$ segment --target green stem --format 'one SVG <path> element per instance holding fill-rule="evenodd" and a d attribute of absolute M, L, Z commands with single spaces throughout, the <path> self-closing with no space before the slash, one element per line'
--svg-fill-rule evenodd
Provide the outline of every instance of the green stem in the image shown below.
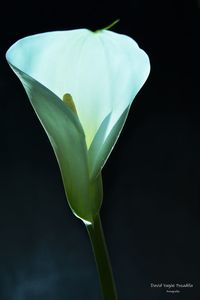
<path fill-rule="evenodd" d="M 92 246 L 98 272 L 99 276 L 99 279 L 101 287 L 103 300 L 116 300 L 118 299 L 116 290 L 113 276 L 110 262 L 106 244 L 102 227 L 100 217 L 98 214 L 92 224 L 88 225 L 86 225 Z"/>
<path fill-rule="evenodd" d="M 103 30 L 109 30 L 111 28 L 121 20 L 119 19 L 116 20 L 112 23 L 104 28 L 100 29 L 99 29 L 93 32 L 97 33 Z"/>

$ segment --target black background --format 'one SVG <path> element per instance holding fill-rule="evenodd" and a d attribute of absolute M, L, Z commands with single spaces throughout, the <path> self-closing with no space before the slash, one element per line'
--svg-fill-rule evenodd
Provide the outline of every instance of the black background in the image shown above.
<path fill-rule="evenodd" d="M 32 109 L 20 83 L 5 61 L 5 52 L 16 40 L 30 34 L 48 31 L 80 28 L 99 29 L 120 18 L 120 22 L 112 30 L 132 36 L 149 55 L 152 67 L 150 77 L 135 99 L 127 122 L 118 142 L 103 171 L 104 191 L 104 199 L 101 214 L 119 294 L 119 300 L 200 299 L 200 244 L 199 240 L 200 218 L 200 113 L 198 91 L 199 54 L 198 45 L 199 34 L 198 30 L 199 6 L 197 1 L 147 1 L 143 0 L 96 2 L 66 2 L 55 1 L 47 3 L 34 1 L 7 3 L 1 4 L 0 45 L 1 138 L 0 207 L 0 300 L 100 300 L 100 293 L 95 266 L 86 230 L 80 221 L 73 216 L 66 202 L 57 163 L 47 138 Z M 162 289 L 149 287 L 151 283 L 191 283 L 195 287 L 186 289 L 175 295 L 168 294 Z"/>

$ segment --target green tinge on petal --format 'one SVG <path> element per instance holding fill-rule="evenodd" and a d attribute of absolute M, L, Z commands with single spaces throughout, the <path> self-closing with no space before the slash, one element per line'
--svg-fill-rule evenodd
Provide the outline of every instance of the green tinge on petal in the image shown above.
<path fill-rule="evenodd" d="M 110 154 L 118 138 L 123 127 L 129 112 L 130 106 L 128 106 L 124 111 L 118 120 L 113 127 L 109 134 L 105 139 L 104 143 L 102 144 L 99 142 L 103 140 L 103 135 L 105 135 L 105 129 L 107 128 L 111 114 L 108 115 L 103 121 L 97 132 L 91 145 L 88 152 L 90 171 L 90 178 L 95 178 L 100 173 Z"/>
<path fill-rule="evenodd" d="M 11 46 L 6 55 L 9 62 L 45 86 L 61 99 L 66 92 L 70 94 L 74 99 L 78 115 L 86 136 L 87 147 L 89 148 L 96 133 L 102 122 L 108 114 L 112 111 L 112 121 L 109 125 L 111 129 L 113 123 L 115 124 L 122 113 L 125 109 L 132 101 L 144 83 L 149 73 L 150 66 L 148 56 L 140 49 L 135 41 L 127 36 L 107 30 L 100 30 L 97 34 L 86 29 L 77 29 L 75 30 L 49 32 L 33 35 L 21 39 Z"/>
<path fill-rule="evenodd" d="M 98 213 L 101 205 L 102 197 L 101 174 L 99 176 L 96 180 L 91 182 L 89 178 L 87 150 L 84 133 L 82 127 L 76 114 L 52 92 L 34 79 L 12 65 L 11 67 L 20 79 L 27 93 L 31 103 L 36 113 L 48 136 L 56 156 L 60 168 L 66 194 L 70 206 L 75 215 L 87 222 L 91 222 L 94 215 Z"/>

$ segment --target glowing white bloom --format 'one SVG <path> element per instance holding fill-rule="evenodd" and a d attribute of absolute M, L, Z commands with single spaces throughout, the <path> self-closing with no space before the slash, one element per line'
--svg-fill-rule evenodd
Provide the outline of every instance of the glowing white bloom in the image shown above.
<path fill-rule="evenodd" d="M 74 213 L 82 219 L 90 222 L 95 214 L 99 211 L 102 199 L 101 170 L 117 139 L 127 116 L 132 101 L 148 77 L 150 66 L 148 57 L 144 51 L 138 47 L 137 43 L 130 37 L 105 30 L 95 32 L 85 29 L 51 32 L 29 36 L 18 41 L 10 47 L 6 54 L 8 62 L 21 81 L 26 91 L 34 109 L 48 136 L 57 158 L 60 168 L 68 201 Z"/>

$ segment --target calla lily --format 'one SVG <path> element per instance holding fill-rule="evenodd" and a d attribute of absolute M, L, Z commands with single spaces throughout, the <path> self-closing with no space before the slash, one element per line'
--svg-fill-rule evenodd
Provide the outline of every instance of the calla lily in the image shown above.
<path fill-rule="evenodd" d="M 30 36 L 23 38 L 10 47 L 6 54 L 7 61 L 22 83 L 34 109 L 47 134 L 55 153 L 61 172 L 67 198 L 70 206 L 75 215 L 84 221 L 90 223 L 99 212 L 102 200 L 102 188 L 101 171 L 121 131 L 129 111 L 132 101 L 148 77 L 150 66 L 148 57 L 132 38 L 106 30 L 102 30 L 95 32 L 85 29 L 50 32 Z"/>

